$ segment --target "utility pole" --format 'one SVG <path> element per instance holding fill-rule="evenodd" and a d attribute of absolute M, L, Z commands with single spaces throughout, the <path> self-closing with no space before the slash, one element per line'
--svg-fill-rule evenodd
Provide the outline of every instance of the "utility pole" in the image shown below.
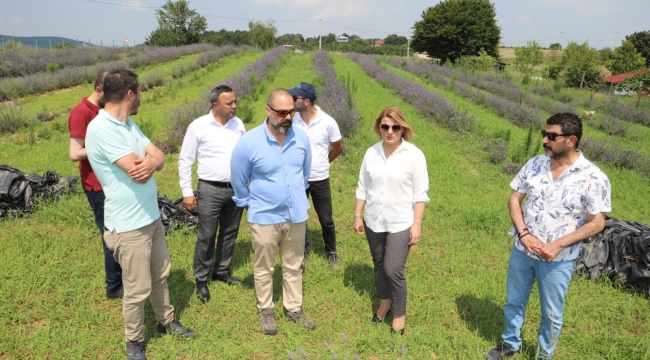
<path fill-rule="evenodd" d="M 621 33 L 619 32 L 615 32 L 615 41 L 617 45 L 618 43 L 618 35 Z"/>
<path fill-rule="evenodd" d="M 317 20 L 318 19 L 320 23 L 319 40 L 319 50 L 321 50 L 322 46 L 322 21 L 323 19 L 321 17 L 317 16 Z"/>
<path fill-rule="evenodd" d="M 560 32 L 560 49 L 562 49 L 562 37 L 564 33 L 565 32 Z"/>
<path fill-rule="evenodd" d="M 407 61 L 408 61 L 410 54 L 410 36 L 407 36 Z"/>

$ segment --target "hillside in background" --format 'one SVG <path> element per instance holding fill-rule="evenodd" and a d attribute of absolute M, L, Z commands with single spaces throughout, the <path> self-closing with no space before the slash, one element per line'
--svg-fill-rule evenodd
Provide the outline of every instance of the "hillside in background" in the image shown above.
<path fill-rule="evenodd" d="M 88 42 L 89 39 L 86 40 L 82 39 L 72 39 L 63 37 L 49 36 L 40 36 L 32 37 L 16 36 L 4 35 L 0 34 L 0 44 L 4 39 L 4 43 L 11 41 L 20 42 L 23 46 L 36 47 L 37 44 L 39 48 L 49 48 L 50 46 L 54 46 L 61 43 L 67 43 L 76 46 L 95 46 L 97 45 Z"/>

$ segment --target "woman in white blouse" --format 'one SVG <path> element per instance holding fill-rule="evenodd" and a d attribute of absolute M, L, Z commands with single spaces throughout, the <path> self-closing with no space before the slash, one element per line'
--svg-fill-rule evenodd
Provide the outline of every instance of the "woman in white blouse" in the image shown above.
<path fill-rule="evenodd" d="M 426 161 L 423 152 L 410 142 L 414 135 L 402 112 L 398 107 L 390 106 L 381 111 L 374 123 L 374 130 L 383 140 L 369 148 L 364 157 L 360 170 L 354 214 L 354 229 L 359 236 L 365 231 L 373 260 L 376 286 L 380 302 L 371 322 L 381 323 L 389 311 L 393 311 L 392 333 L 404 334 L 407 290 L 404 269 L 410 246 L 417 244 L 421 238 L 421 227 L 425 204 L 429 202 L 427 194 L 429 185 Z M 361 214 L 365 204 L 363 220 Z"/>

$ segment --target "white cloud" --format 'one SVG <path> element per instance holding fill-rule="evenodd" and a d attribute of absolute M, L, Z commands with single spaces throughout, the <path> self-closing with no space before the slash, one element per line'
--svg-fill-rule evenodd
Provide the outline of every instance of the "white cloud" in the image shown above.
<path fill-rule="evenodd" d="M 253 3 L 257 5 L 268 5 L 279 6 L 283 6 L 285 5 L 285 1 L 283 0 L 253 0 Z"/>
<path fill-rule="evenodd" d="M 524 15 L 517 17 L 517 22 L 522 23 L 529 23 L 533 20 L 532 19 L 529 15 Z"/>
<path fill-rule="evenodd" d="M 354 20 L 367 18 L 372 14 L 373 10 L 369 3 L 369 0 L 358 0 L 353 2 L 346 0 L 332 0 L 319 11 L 319 15 L 323 17 L 324 20 L 336 23 L 341 23 L 339 19 L 348 20 Z"/>
<path fill-rule="evenodd" d="M 21 16 L 15 16 L 12 20 L 13 23 L 16 24 L 20 24 L 24 23 L 25 19 Z"/>
<path fill-rule="evenodd" d="M 129 10 L 136 11 L 147 11 L 151 9 L 147 8 L 146 9 L 147 4 L 141 1 L 135 0 L 130 0 L 132 1 L 121 2 L 120 5 L 119 9 Z"/>

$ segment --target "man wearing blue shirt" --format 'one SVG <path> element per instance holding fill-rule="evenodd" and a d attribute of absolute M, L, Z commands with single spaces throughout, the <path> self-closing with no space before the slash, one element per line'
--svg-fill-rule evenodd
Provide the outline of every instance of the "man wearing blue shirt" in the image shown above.
<path fill-rule="evenodd" d="M 105 193 L 104 218 L 104 239 L 107 246 L 114 254 L 115 259 L 122 267 L 123 289 L 123 310 L 127 356 L 131 360 L 146 360 L 144 352 L 145 331 L 144 326 L 144 302 L 149 297 L 158 325 L 158 332 L 164 334 L 175 334 L 192 338 L 194 331 L 182 326 L 174 314 L 174 308 L 170 303 L 167 279 L 170 271 L 171 262 L 157 204 L 157 187 L 153 173 L 162 169 L 165 163 L 164 155 L 142 132 L 129 116 L 137 113 L 140 101 L 140 92 L 136 74 L 127 70 L 116 70 L 108 73 L 104 80 L 104 95 L 105 107 L 88 126 L 85 143 L 88 159 Z"/>
<path fill-rule="evenodd" d="M 283 277 L 283 304 L 286 315 L 306 329 L 315 330 L 315 323 L 304 314 L 302 307 L 302 273 L 301 264 L 303 260 L 306 223 L 309 205 L 306 193 L 311 166 L 311 148 L 307 134 L 303 130 L 292 128 L 292 118 L 296 111 L 292 96 L 284 89 L 273 90 L 267 100 L 266 112 L 268 116 L 264 123 L 242 136 L 233 151 L 231 162 L 231 181 L 234 192 L 233 200 L 238 207 L 248 207 L 248 220 L 250 225 L 252 246 L 254 251 L 254 280 L 262 331 L 267 335 L 278 334 L 274 318 L 273 287 L 272 279 L 276 253 L 279 246 Z"/>

